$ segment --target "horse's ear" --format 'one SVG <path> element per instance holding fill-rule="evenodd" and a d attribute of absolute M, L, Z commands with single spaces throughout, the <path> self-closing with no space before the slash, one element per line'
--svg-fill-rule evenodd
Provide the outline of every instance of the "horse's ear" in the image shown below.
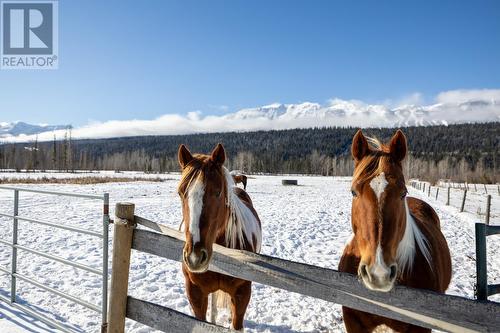
<path fill-rule="evenodd" d="M 212 152 L 211 155 L 211 160 L 216 163 L 220 165 L 223 165 L 224 162 L 226 157 L 224 148 L 222 144 L 220 143 L 219 143 Z"/>
<path fill-rule="evenodd" d="M 351 150 L 352 155 L 355 161 L 358 162 L 364 157 L 369 154 L 369 148 L 368 143 L 361 130 L 358 130 L 353 139 Z"/>
<path fill-rule="evenodd" d="M 399 129 L 398 130 L 391 139 L 389 147 L 390 147 L 390 153 L 392 157 L 396 162 L 400 162 L 406 157 L 407 151 L 407 140 L 403 132 Z"/>
<path fill-rule="evenodd" d="M 178 160 L 181 167 L 183 170 L 193 159 L 193 157 L 189 150 L 188 150 L 184 144 L 182 144 L 179 146 L 178 153 Z"/>

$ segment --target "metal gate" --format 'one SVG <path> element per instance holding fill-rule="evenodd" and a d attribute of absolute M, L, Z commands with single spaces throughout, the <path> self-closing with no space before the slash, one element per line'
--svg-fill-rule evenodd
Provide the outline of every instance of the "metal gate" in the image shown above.
<path fill-rule="evenodd" d="M 4 267 L 0 267 L 0 272 L 9 274 L 11 283 L 10 299 L 0 295 L 0 300 L 10 303 L 14 307 L 20 309 L 50 326 L 65 332 L 73 332 L 70 328 L 33 310 L 28 307 L 16 302 L 16 281 L 19 280 L 29 283 L 39 288 L 57 295 L 101 314 L 102 329 L 105 329 L 106 325 L 107 312 L 108 276 L 108 236 L 110 219 L 109 216 L 109 194 L 105 193 L 101 196 L 38 190 L 6 186 L 0 186 L 0 190 L 8 190 L 13 192 L 13 214 L 0 213 L 2 217 L 12 218 L 13 228 L 11 243 L 0 238 L 0 243 L 12 247 L 12 255 L 11 271 Z M 103 249 L 102 258 L 102 270 L 96 269 L 92 267 L 70 261 L 66 259 L 26 247 L 18 244 L 18 221 L 38 224 L 71 231 L 77 233 L 89 235 L 102 239 L 102 245 Z M 18 250 L 25 251 L 35 255 L 47 258 L 83 270 L 102 276 L 102 304 L 101 308 L 94 304 L 87 302 L 69 294 L 47 286 L 17 272 L 17 254 Z M 19 192 L 28 192 L 46 195 L 50 195 L 81 198 L 91 200 L 99 200 L 103 201 L 102 227 L 102 233 L 87 230 L 79 228 L 31 218 L 19 216 Z"/>
<path fill-rule="evenodd" d="M 487 277 L 487 256 L 486 237 L 493 235 L 500 235 L 500 226 L 496 225 L 494 226 L 481 223 L 476 223 L 475 226 L 476 248 L 476 296 L 478 300 L 487 300 L 489 296 L 500 293 L 500 284 L 488 284 Z"/>

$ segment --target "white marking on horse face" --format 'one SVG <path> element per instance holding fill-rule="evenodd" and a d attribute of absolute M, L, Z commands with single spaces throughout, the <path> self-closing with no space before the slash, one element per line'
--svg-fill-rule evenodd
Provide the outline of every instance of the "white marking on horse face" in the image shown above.
<path fill-rule="evenodd" d="M 380 201 L 381 196 L 385 189 L 388 184 L 387 180 L 385 176 L 384 171 L 370 181 L 370 186 L 374 192 L 377 197 L 378 200 Z"/>
<path fill-rule="evenodd" d="M 200 232 L 200 219 L 203 206 L 203 199 L 205 191 L 205 184 L 198 178 L 190 188 L 188 192 L 188 203 L 190 219 L 189 226 L 189 230 L 191 234 L 193 246 L 200 241 L 201 237 Z"/>
<path fill-rule="evenodd" d="M 390 270 L 385 263 L 383 256 L 382 250 L 380 244 L 377 247 L 376 251 L 376 255 L 375 262 L 371 269 L 371 275 L 379 279 L 380 280 L 386 279 L 386 277 L 390 274 Z"/>

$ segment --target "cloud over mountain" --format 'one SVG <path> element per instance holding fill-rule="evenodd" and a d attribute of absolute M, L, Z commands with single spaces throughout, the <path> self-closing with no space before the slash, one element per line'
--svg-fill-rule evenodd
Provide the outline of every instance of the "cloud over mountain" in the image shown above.
<path fill-rule="evenodd" d="M 93 123 L 72 130 L 72 138 L 103 138 L 148 135 L 162 135 L 240 131 L 337 126 L 372 127 L 395 127 L 432 125 L 458 123 L 500 121 L 500 89 L 484 89 L 482 90 L 456 90 L 443 92 L 437 95 L 434 103 L 426 105 L 418 103 L 421 99 L 420 94 L 414 94 L 397 105 L 383 104 L 370 104 L 357 100 L 346 100 L 335 98 L 323 104 L 307 102 L 296 104 L 283 104 L 277 103 L 260 107 L 243 109 L 233 113 L 228 113 L 222 116 L 208 115 L 204 116 L 201 112 L 191 112 L 186 115 L 167 114 L 153 120 L 136 120 L 117 121 L 113 120 L 100 123 Z M 25 141 L 34 140 L 35 136 L 31 133 L 18 133 L 2 137 L 2 141 Z M 37 134 L 39 140 L 51 140 L 55 132 L 58 138 L 62 138 L 64 130 L 57 129 Z"/>

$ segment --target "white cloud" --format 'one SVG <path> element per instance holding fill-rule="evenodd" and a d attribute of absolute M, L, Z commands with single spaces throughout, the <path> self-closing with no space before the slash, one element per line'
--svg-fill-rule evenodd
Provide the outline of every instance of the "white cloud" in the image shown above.
<path fill-rule="evenodd" d="M 332 126 L 377 127 L 385 127 L 472 122 L 500 121 L 500 89 L 486 89 L 482 90 L 461 90 L 447 91 L 436 95 L 436 104 L 422 105 L 422 95 L 418 93 L 407 96 L 396 103 L 368 104 L 358 100 L 344 100 L 335 98 L 322 105 L 317 103 L 283 104 L 278 103 L 256 108 L 249 108 L 219 116 L 213 115 L 204 116 L 201 111 L 190 112 L 186 115 L 168 114 L 152 120 L 142 120 L 138 119 L 122 121 L 92 122 L 85 126 L 73 129 L 72 134 L 73 138 L 103 138 L 148 135 L 168 135 L 215 132 L 262 130 Z M 38 134 L 38 141 L 52 140 L 54 133 L 61 139 L 64 135 L 64 130 Z M 34 140 L 35 136 L 20 135 L 15 137 L 2 138 L 2 141 L 27 141 Z"/>
<path fill-rule="evenodd" d="M 500 102 L 500 89 L 476 89 L 474 90 L 454 90 L 450 91 L 442 92 L 437 95 L 436 100 L 439 103 L 461 103 L 473 101 L 495 101 L 498 105 Z"/>

